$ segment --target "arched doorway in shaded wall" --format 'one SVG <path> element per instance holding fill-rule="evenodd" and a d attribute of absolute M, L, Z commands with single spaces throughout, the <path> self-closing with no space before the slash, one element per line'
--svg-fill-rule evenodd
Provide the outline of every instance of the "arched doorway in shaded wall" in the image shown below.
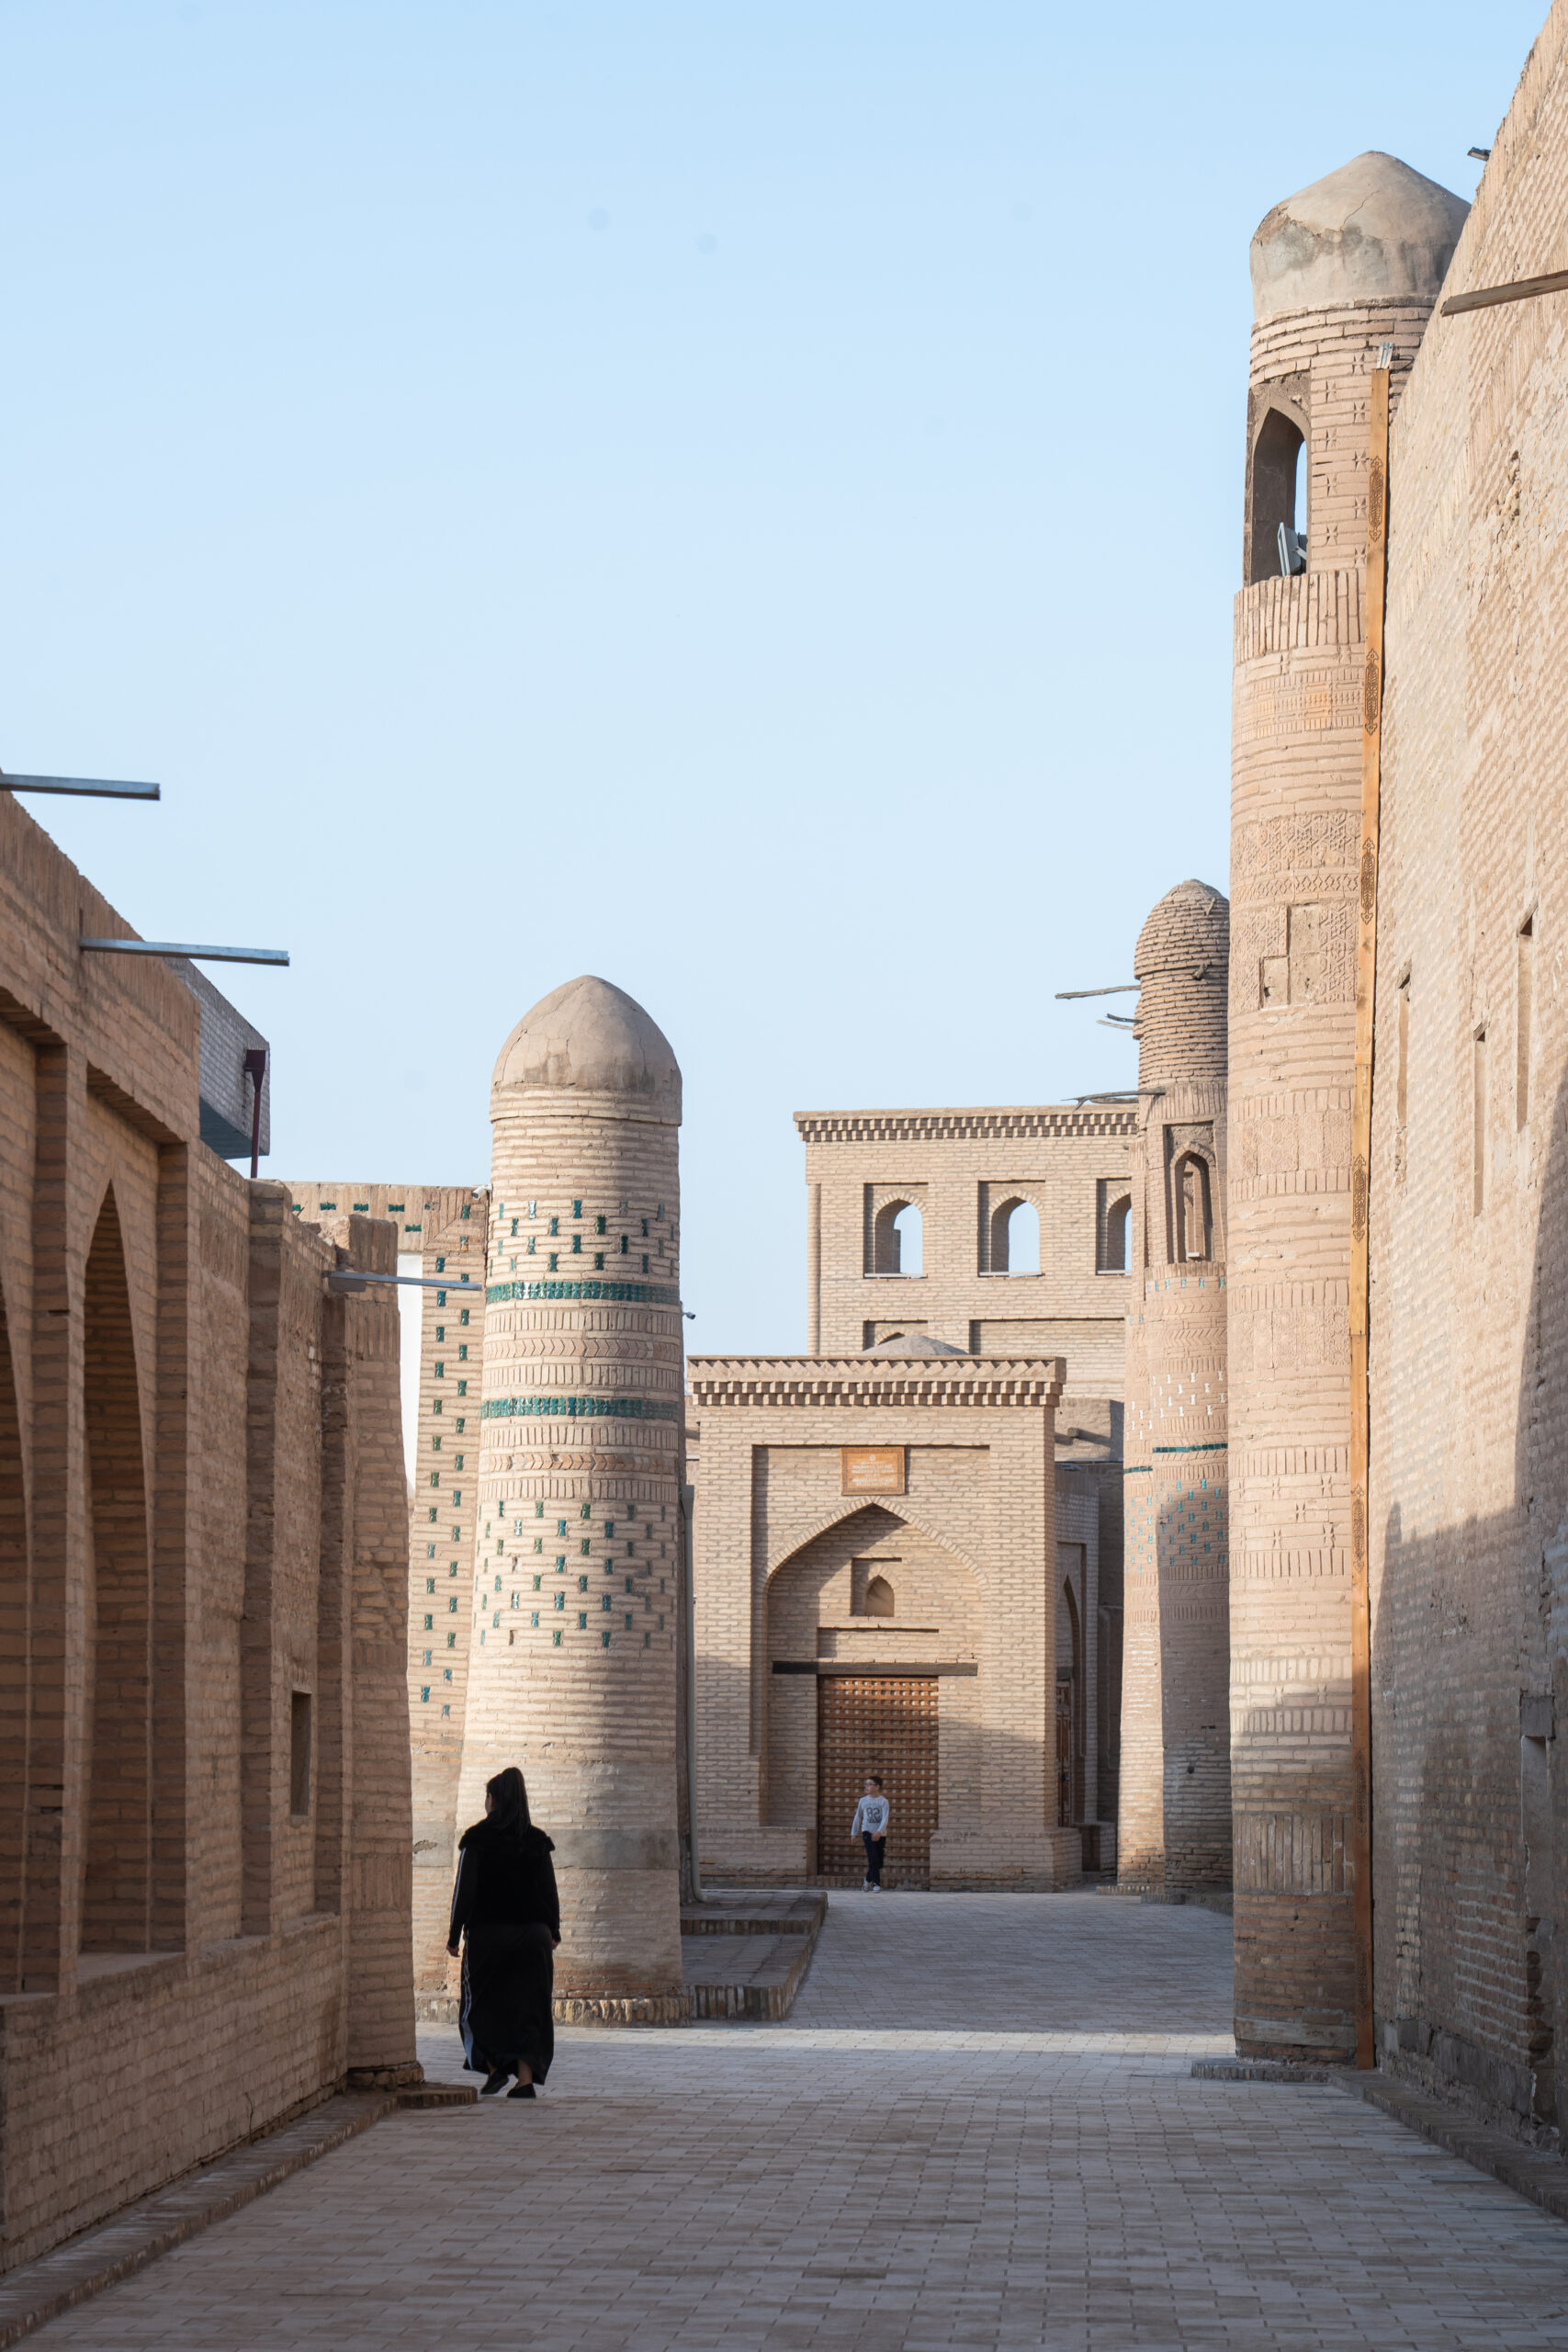
<path fill-rule="evenodd" d="M 88 1690 L 89 1754 L 85 1787 L 85 1849 L 81 1940 L 83 1953 L 145 1951 L 151 1946 L 151 1576 L 140 1394 L 120 1221 L 112 1186 L 105 1196 L 87 1260 L 84 1308 L 84 1392 L 90 1534 Z"/>
<path fill-rule="evenodd" d="M 28 1743 L 30 1634 L 28 1582 L 28 1553 L 20 1431 L 6 1302 L 0 1292 L 0 1991 L 22 1990 L 25 1969 L 23 1942 L 26 1902 L 26 1826 L 28 1794 Z"/>
<path fill-rule="evenodd" d="M 928 1883 L 932 1833 L 942 1826 L 960 1826 L 980 1783 L 980 1687 L 976 1661 L 981 1618 L 980 1590 L 973 1571 L 944 1545 L 886 1505 L 853 1507 L 776 1566 L 768 1585 L 762 1781 L 764 1817 L 769 1825 L 812 1830 L 818 1876 L 838 1883 L 859 1884 L 866 1859 L 851 1828 L 865 1776 L 881 1775 L 891 1806 L 886 1883 Z"/>

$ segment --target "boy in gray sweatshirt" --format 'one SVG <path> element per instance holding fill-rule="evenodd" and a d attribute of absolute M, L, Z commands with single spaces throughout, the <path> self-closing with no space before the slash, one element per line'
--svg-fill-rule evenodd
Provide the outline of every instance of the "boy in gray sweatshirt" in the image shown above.
<path fill-rule="evenodd" d="M 889 1807 L 881 1776 L 871 1775 L 864 1781 L 864 1792 L 857 1807 L 852 1829 L 852 1837 L 861 1836 L 866 1855 L 867 1875 L 863 1883 L 864 1891 L 881 1892 L 882 1871 L 886 1856 Z"/>

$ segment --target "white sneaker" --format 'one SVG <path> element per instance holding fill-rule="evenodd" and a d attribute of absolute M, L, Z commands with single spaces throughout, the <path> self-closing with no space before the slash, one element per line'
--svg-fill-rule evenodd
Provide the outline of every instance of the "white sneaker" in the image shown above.
<path fill-rule="evenodd" d="M 872 1887 L 872 1883 L 867 1879 L 863 1881 L 863 1887 L 862 1891 L 871 1891 Z"/>

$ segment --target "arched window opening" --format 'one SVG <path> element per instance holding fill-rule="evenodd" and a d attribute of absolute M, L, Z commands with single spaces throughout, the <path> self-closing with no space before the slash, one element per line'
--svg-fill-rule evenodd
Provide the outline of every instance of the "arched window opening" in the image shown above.
<path fill-rule="evenodd" d="M 1253 448 L 1247 578 L 1248 583 L 1305 571 L 1307 556 L 1305 499 L 1306 473 L 1303 435 L 1297 423 L 1273 407 L 1265 415 Z"/>
<path fill-rule="evenodd" d="M 1038 1210 L 1032 1201 L 1019 1200 L 1008 1205 L 1003 1267 L 1011 1274 L 1037 1274 L 1040 1270 L 1040 1228 Z"/>
<path fill-rule="evenodd" d="M 871 1577 L 866 1587 L 863 1613 L 868 1616 L 891 1619 L 897 1612 L 893 1588 L 886 1577 L 878 1575 Z"/>
<path fill-rule="evenodd" d="M 989 1209 L 983 1229 L 983 1272 L 997 1273 L 1038 1273 L 1040 1267 L 1040 1232 L 1038 1210 L 1032 1202 L 1012 1193 Z"/>
<path fill-rule="evenodd" d="M 23 1934 L 26 1889 L 26 1823 L 28 1624 L 25 1507 L 19 1425 L 4 1299 L 0 1295 L 0 1992 L 23 1990 Z"/>
<path fill-rule="evenodd" d="M 884 1204 L 876 1212 L 874 1227 L 874 1271 L 879 1274 L 919 1275 L 922 1271 L 922 1220 L 919 1209 L 908 1202 L 895 1201 Z"/>
<path fill-rule="evenodd" d="M 139 1389 L 120 1223 L 112 1189 L 105 1198 L 87 1260 L 84 1319 L 85 1398 L 90 1530 L 88 1720 L 91 1732 L 85 1790 L 85 1860 L 80 1947 L 83 1952 L 141 1951 L 151 1946 L 151 1594 L 147 1517 Z"/>
<path fill-rule="evenodd" d="M 1123 1273 L 1128 1271 L 1131 1231 L 1132 1197 L 1130 1191 L 1118 1193 L 1112 1185 L 1101 1181 L 1097 1241 L 1097 1273 Z"/>
<path fill-rule="evenodd" d="M 1210 1170 L 1202 1156 L 1190 1151 L 1178 1159 L 1173 1170 L 1176 1253 L 1178 1262 L 1208 1261 L 1212 1254 L 1212 1208 Z"/>
<path fill-rule="evenodd" d="M 921 1211 L 911 1204 L 900 1209 L 896 1223 L 899 1260 L 899 1271 L 908 1275 L 920 1275 L 923 1272 L 923 1222 Z"/>

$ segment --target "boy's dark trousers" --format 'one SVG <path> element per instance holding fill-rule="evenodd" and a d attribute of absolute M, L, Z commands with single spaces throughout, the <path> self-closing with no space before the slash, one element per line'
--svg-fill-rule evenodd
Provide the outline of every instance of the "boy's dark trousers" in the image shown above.
<path fill-rule="evenodd" d="M 868 1880 L 873 1886 L 880 1886 L 886 1847 L 886 1837 L 875 1838 L 870 1833 L 863 1833 L 863 1843 L 865 1849 Z"/>

